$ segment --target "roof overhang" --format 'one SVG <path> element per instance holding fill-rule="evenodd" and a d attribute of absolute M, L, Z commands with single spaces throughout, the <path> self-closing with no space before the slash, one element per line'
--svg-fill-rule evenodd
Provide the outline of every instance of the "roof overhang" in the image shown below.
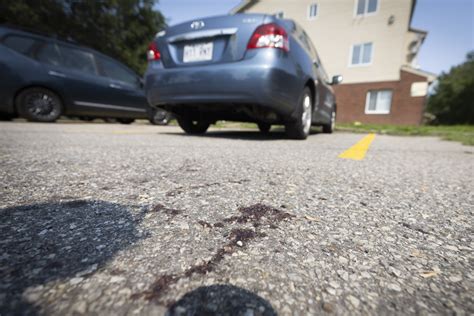
<path fill-rule="evenodd" d="M 429 83 L 433 82 L 437 79 L 437 75 L 434 74 L 429 72 L 418 69 L 413 68 L 408 66 L 403 66 L 402 65 L 401 70 L 409 72 L 413 74 L 421 76 L 426 78 Z"/>

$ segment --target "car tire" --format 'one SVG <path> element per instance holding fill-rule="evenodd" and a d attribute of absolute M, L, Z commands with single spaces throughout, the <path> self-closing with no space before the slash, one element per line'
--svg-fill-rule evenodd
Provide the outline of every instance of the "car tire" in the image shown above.
<path fill-rule="evenodd" d="M 58 95 L 47 89 L 43 88 L 38 88 L 29 88 L 22 91 L 16 98 L 16 104 L 17 110 L 20 116 L 30 121 L 39 122 L 54 122 L 63 114 L 63 105 L 61 100 Z"/>
<path fill-rule="evenodd" d="M 0 113 L 0 121 L 11 121 L 14 117 L 14 115 L 6 113 Z"/>
<path fill-rule="evenodd" d="M 268 134 L 270 132 L 271 128 L 271 124 L 267 123 L 257 123 L 259 131 L 263 134 Z"/>
<path fill-rule="evenodd" d="M 296 114 L 297 117 L 295 121 L 290 122 L 285 125 L 285 130 L 287 135 L 289 139 L 305 140 L 309 136 L 311 127 L 312 117 L 312 100 L 310 88 L 306 87 L 303 91 L 297 105 Z"/>
<path fill-rule="evenodd" d="M 336 116 L 336 112 L 334 108 L 331 113 L 331 120 L 329 124 L 324 124 L 322 127 L 322 129 L 323 133 L 332 134 L 335 129 Z"/>
<path fill-rule="evenodd" d="M 118 118 L 117 121 L 118 122 L 121 124 L 123 124 L 127 125 L 131 124 L 136 120 L 134 119 Z"/>
<path fill-rule="evenodd" d="M 193 120 L 189 118 L 185 117 L 179 117 L 181 118 L 177 118 L 178 123 L 181 128 L 188 134 L 192 134 L 195 135 L 199 134 L 203 134 L 206 132 L 210 125 L 210 123 L 206 121 L 200 120 Z"/>
<path fill-rule="evenodd" d="M 172 118 L 172 114 L 164 110 L 160 109 L 152 109 L 150 110 L 149 119 L 150 123 L 154 125 L 162 125 L 160 126 L 168 125 L 170 121 Z"/>

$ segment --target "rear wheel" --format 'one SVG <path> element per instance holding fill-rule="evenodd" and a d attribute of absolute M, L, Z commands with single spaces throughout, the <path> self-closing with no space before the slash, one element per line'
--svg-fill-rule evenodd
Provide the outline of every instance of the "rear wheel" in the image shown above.
<path fill-rule="evenodd" d="M 210 123 L 206 121 L 200 120 L 193 120 L 189 118 L 183 117 L 179 118 L 177 118 L 178 123 L 181 128 L 188 134 L 203 134 L 206 132 L 210 125 Z"/>
<path fill-rule="evenodd" d="M 271 128 L 271 124 L 267 123 L 259 123 L 257 124 L 259 129 L 261 133 L 265 134 L 269 133 L 269 132 Z"/>
<path fill-rule="evenodd" d="M 329 124 L 326 124 L 322 126 L 323 133 L 327 133 L 329 134 L 333 133 L 334 129 L 335 129 L 336 117 L 336 112 L 334 108 L 331 114 L 331 119 Z"/>
<path fill-rule="evenodd" d="M 116 120 L 118 121 L 118 122 L 122 124 L 126 124 L 127 125 L 132 123 L 136 120 L 134 119 L 128 119 L 124 118 L 120 118 Z"/>
<path fill-rule="evenodd" d="M 16 99 L 17 110 L 21 117 L 25 118 L 30 121 L 43 122 L 54 122 L 59 118 L 63 110 L 63 106 L 59 97 L 51 91 L 43 88 L 28 88 L 19 94 Z"/>
<path fill-rule="evenodd" d="M 306 87 L 303 92 L 298 103 L 296 112 L 297 116 L 296 121 L 290 122 L 285 125 L 286 134 L 289 138 L 294 139 L 303 140 L 307 138 L 310 132 L 311 125 L 312 121 L 312 102 L 310 89 Z"/>

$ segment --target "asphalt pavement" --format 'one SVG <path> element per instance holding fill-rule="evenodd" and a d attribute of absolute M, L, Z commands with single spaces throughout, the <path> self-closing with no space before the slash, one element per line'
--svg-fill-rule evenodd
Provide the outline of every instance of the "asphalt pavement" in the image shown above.
<path fill-rule="evenodd" d="M 221 314 L 235 310 L 240 315 L 348 315 L 445 314 L 470 315 L 474 314 L 473 223 L 474 201 L 474 148 L 429 137 L 402 137 L 340 133 L 328 135 L 315 132 L 305 141 L 286 140 L 282 131 L 265 136 L 251 130 L 212 130 L 204 136 L 186 136 L 179 128 L 144 125 L 94 124 L 39 124 L 20 122 L 1 122 L 0 127 L 0 249 L 0 315 L 34 314 L 55 315 L 190 315 L 194 312 Z M 360 160 L 348 159 L 343 153 L 362 140 L 367 146 Z"/>

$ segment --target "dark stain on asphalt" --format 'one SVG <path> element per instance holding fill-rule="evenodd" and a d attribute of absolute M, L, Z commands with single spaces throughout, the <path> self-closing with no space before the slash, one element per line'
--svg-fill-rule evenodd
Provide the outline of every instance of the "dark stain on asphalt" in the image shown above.
<path fill-rule="evenodd" d="M 247 207 L 241 207 L 237 210 L 242 214 L 239 216 L 233 216 L 224 220 L 223 222 L 218 222 L 212 225 L 205 221 L 199 219 L 198 223 L 205 228 L 220 227 L 225 227 L 224 223 L 239 224 L 251 223 L 256 229 L 244 228 L 233 228 L 227 236 L 228 242 L 223 246 L 217 249 L 213 256 L 208 260 L 193 266 L 180 274 L 166 274 L 157 278 L 147 291 L 139 293 L 132 294 L 131 299 L 137 299 L 141 297 L 147 300 L 155 300 L 162 304 L 169 306 L 171 304 L 161 300 L 162 296 L 166 293 L 170 286 L 177 283 L 181 278 L 188 278 L 194 275 L 205 275 L 210 272 L 214 271 L 226 255 L 230 255 L 237 251 L 237 249 L 242 248 L 258 238 L 266 237 L 266 234 L 257 230 L 264 220 L 276 228 L 276 224 L 280 222 L 294 217 L 295 216 L 263 204 L 257 204 Z M 153 210 L 157 212 L 170 211 L 162 205 L 159 204 L 154 206 Z"/>
<path fill-rule="evenodd" d="M 266 205 L 262 204 L 257 204 L 247 207 L 241 207 L 237 210 L 242 214 L 238 216 L 234 216 L 224 219 L 224 222 L 229 223 L 252 223 L 256 227 L 260 226 L 261 224 L 265 224 L 263 219 L 266 219 L 265 223 L 269 224 L 282 221 L 293 217 L 295 216 L 288 213 Z"/>
<path fill-rule="evenodd" d="M 225 226 L 224 223 L 220 222 L 217 222 L 213 224 L 213 227 L 222 228 Z"/>
<path fill-rule="evenodd" d="M 214 226 L 209 223 L 203 220 L 199 220 L 198 223 L 205 228 L 211 228 Z"/>
<path fill-rule="evenodd" d="M 155 204 L 151 209 L 152 212 L 163 213 L 164 213 L 170 216 L 171 217 L 173 217 L 182 213 L 183 213 L 183 210 L 174 209 L 168 208 L 161 204 Z"/>
<path fill-rule="evenodd" d="M 236 241 L 247 242 L 258 237 L 264 237 L 263 233 L 258 233 L 253 230 L 249 229 L 243 229 L 235 228 L 230 232 L 229 237 L 231 240 Z"/>

